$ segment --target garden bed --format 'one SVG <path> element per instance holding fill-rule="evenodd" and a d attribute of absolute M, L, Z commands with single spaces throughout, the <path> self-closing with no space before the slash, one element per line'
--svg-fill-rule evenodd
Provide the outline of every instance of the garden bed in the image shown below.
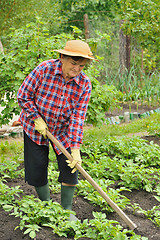
<path fill-rule="evenodd" d="M 115 212 L 111 213 L 102 210 L 99 206 L 95 206 L 81 196 L 75 195 L 73 205 L 73 209 L 76 213 L 77 217 L 82 221 L 86 219 L 90 220 L 94 218 L 92 212 L 102 212 L 106 214 L 106 218 L 110 220 L 114 220 L 119 222 L 124 229 L 128 229 L 128 227 L 124 221 Z M 137 226 L 134 232 L 139 235 L 146 237 L 150 240 L 160 240 L 160 228 L 158 227 L 143 214 L 138 212 L 133 213 L 133 209 L 127 207 L 123 210 L 127 215 Z M 24 234 L 19 228 L 15 230 L 15 227 L 19 225 L 20 219 L 10 215 L 1 208 L 0 211 L 0 220 L 1 224 L 0 233 L 1 239 L 6 240 L 22 240 L 20 239 L 28 240 L 29 236 Z M 151 209 L 155 206 L 159 206 L 159 203 L 154 196 L 154 192 L 147 192 L 141 189 L 139 190 L 132 190 L 131 192 L 125 191 L 121 193 L 130 200 L 132 204 L 139 204 L 140 207 L 145 210 Z M 66 239 L 70 240 L 75 238 L 72 237 L 60 237 L 53 233 L 52 229 L 47 227 L 42 227 L 36 236 L 35 240 L 62 240 Z M 10 188 L 19 185 L 22 190 L 24 195 L 33 195 L 37 196 L 34 188 L 25 183 L 23 178 L 16 179 L 12 179 L 8 180 L 7 184 Z M 160 146 L 160 138 L 157 136 L 146 136 L 139 134 L 140 137 L 148 141 L 148 145 L 152 141 L 156 144 Z M 60 194 L 50 194 L 54 202 L 58 202 L 60 205 Z M 13 141 L 22 141 L 22 138 L 9 138 L 7 140 L 9 143 Z M 115 116 L 120 113 L 118 109 L 109 114 L 108 116 Z M 123 106 L 123 110 L 121 110 L 121 114 L 130 109 L 127 107 Z M 146 107 L 141 108 L 141 113 L 150 110 Z M 79 179 L 84 179 L 80 174 Z M 1 141 L 7 141 L 2 138 Z M 82 240 L 87 238 L 79 238 Z M 154 109 L 153 107 L 149 109 Z M 135 105 L 131 108 L 135 107 Z"/>
<path fill-rule="evenodd" d="M 19 219 L 9 215 L 9 214 L 2 209 L 0 209 L 0 215 L 1 227 L 0 231 L 1 235 L 1 239 L 6 240 L 19 240 L 24 239 L 28 240 L 29 239 L 28 235 L 24 235 L 22 231 L 18 229 L 14 230 L 17 225 L 19 225 Z M 126 208 L 124 211 L 133 222 L 137 224 L 137 229 L 135 229 L 135 233 L 142 236 L 148 237 L 149 240 L 156 240 L 160 239 L 160 229 L 156 226 L 142 214 L 134 214 L 130 209 Z M 124 195 L 131 200 L 131 203 L 136 203 L 140 205 L 142 209 L 146 209 L 145 210 L 153 208 L 153 206 L 158 206 L 159 202 L 155 198 L 153 193 L 148 193 L 142 190 L 134 190 L 131 192 L 123 191 L 123 195 Z M 92 219 L 93 217 L 92 212 L 99 211 L 100 213 L 101 209 L 98 207 L 94 206 L 82 197 L 75 195 L 73 203 L 73 209 L 76 213 L 78 218 L 83 221 L 85 219 Z M 34 188 L 26 184 L 22 178 L 17 179 L 9 180 L 7 184 L 10 188 L 14 186 L 19 185 L 22 190 L 23 190 L 25 195 L 29 195 L 34 194 L 36 197 L 36 193 Z M 65 237 L 60 237 L 54 234 L 53 233 L 51 228 L 47 228 L 43 227 L 37 234 L 36 239 L 39 240 L 57 240 L 66 239 Z M 107 213 L 106 211 L 107 219 L 114 220 L 118 221 L 124 228 L 128 228 L 124 221 L 115 213 Z M 160 138 L 153 136 L 149 137 L 149 136 L 144 137 L 143 138 L 153 141 L 157 144 L 160 144 Z M 51 194 L 53 201 L 60 203 L 60 194 Z M 67 239 L 73 239 L 72 237 L 68 237 Z M 88 239 L 86 238 L 80 238 L 83 239 Z"/>

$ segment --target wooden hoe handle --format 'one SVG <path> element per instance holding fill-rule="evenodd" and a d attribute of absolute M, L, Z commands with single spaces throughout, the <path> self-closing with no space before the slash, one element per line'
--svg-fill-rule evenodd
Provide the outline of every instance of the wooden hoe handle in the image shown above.
<path fill-rule="evenodd" d="M 86 179 L 97 191 L 106 201 L 115 211 L 120 217 L 124 220 L 131 230 L 135 229 L 137 227 L 125 213 L 114 203 L 100 187 L 91 177 L 81 166 L 77 163 L 75 167 L 77 168 L 77 169 Z M 71 155 L 59 141 L 47 130 L 47 135 L 50 140 L 57 146 L 70 161 L 73 161 L 73 159 Z"/>

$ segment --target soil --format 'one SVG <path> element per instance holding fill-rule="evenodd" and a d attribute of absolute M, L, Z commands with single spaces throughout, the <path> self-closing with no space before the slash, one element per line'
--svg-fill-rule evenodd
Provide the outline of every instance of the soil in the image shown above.
<path fill-rule="evenodd" d="M 160 228 L 157 227 L 149 220 L 144 215 L 140 214 L 135 214 L 128 208 L 123 210 L 126 214 L 138 227 L 134 230 L 136 234 L 146 237 L 150 240 L 160 240 Z M 8 213 L 0 209 L 0 220 L 1 224 L 0 231 L 0 240 L 29 240 L 28 236 L 24 235 L 22 231 L 18 229 L 14 230 L 17 225 L 19 225 L 19 219 L 9 215 Z M 134 190 L 131 192 L 123 192 L 122 194 L 126 196 L 132 203 L 136 203 L 140 205 L 142 209 L 147 210 L 159 205 L 159 203 L 154 197 L 154 193 L 148 193 L 144 191 L 140 190 Z M 93 219 L 92 211 L 101 211 L 101 209 L 92 205 L 82 197 L 75 195 L 73 202 L 73 210 L 75 211 L 78 218 L 83 221 L 85 219 Z M 36 240 L 65 240 L 67 239 L 70 240 L 74 238 L 69 238 L 59 237 L 53 233 L 50 228 L 42 228 L 38 234 L 37 232 Z M 25 183 L 23 179 L 17 179 L 15 180 L 10 180 L 8 183 L 9 186 L 13 186 L 20 185 L 25 194 L 29 194 L 29 195 L 33 194 L 37 197 L 36 193 L 34 188 Z M 111 220 L 115 220 L 119 222 L 124 228 L 129 229 L 125 222 L 121 219 L 117 213 L 108 214 L 106 211 L 107 218 Z M 153 136 L 143 136 L 141 137 L 149 141 L 152 141 L 160 146 L 160 138 Z M 51 194 L 53 201 L 60 203 L 60 194 Z M 144 108 L 140 110 L 142 113 L 148 110 L 148 108 Z M 83 240 L 88 238 L 80 238 Z M 123 112 L 128 110 L 126 108 Z M 115 112 L 111 114 L 118 114 Z"/>

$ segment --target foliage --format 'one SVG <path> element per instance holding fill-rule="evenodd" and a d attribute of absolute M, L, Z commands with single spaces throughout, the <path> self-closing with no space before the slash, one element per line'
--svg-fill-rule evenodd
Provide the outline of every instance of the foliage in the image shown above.
<path fill-rule="evenodd" d="M 25 78 L 39 63 L 51 58 L 56 58 L 57 54 L 52 49 L 57 49 L 63 46 L 65 41 L 69 39 L 74 39 L 74 34 L 79 34 L 79 30 L 73 26 L 73 35 L 69 34 L 62 34 L 49 37 L 49 32 L 47 28 L 46 23 L 42 22 L 40 18 L 37 18 L 37 21 L 26 25 L 27 26 L 16 30 L 14 28 L 10 35 L 10 49 L 6 51 L 5 55 L 1 55 L 0 62 L 0 81 L 1 79 L 0 88 L 0 94 L 1 98 L 0 103 L 3 108 L 2 113 L 0 119 L 0 125 L 8 123 L 11 118 L 12 120 L 13 114 L 18 115 L 20 111 L 16 99 L 16 95 L 19 88 L 22 82 Z M 118 100 L 123 95 L 113 86 L 109 86 L 105 85 L 101 86 L 99 82 L 95 79 L 99 77 L 99 71 L 94 63 L 86 70 L 87 73 L 91 80 L 93 88 L 92 93 L 91 100 L 89 106 L 87 119 L 88 123 L 91 123 L 95 125 L 99 124 L 105 120 L 105 113 L 109 108 L 113 108 L 117 106 Z M 104 38 L 108 39 L 108 35 L 104 35 L 100 36 L 99 34 L 99 38 Z M 90 40 L 90 44 L 93 45 L 94 39 Z"/>
<path fill-rule="evenodd" d="M 65 15 L 67 15 L 68 21 L 69 22 L 73 22 L 75 21 L 75 23 L 78 28 L 82 28 L 82 23 L 81 19 L 83 19 L 84 14 L 88 14 L 90 19 L 95 20 L 99 17 L 109 15 L 107 16 L 112 16 L 112 11 L 114 4 L 115 1 L 110 0 L 108 1 L 90 0 L 86 1 L 84 0 L 80 1 L 74 0 L 63 0 L 62 4 L 61 5 L 62 14 Z M 68 24 L 66 27 L 69 25 L 69 23 Z"/>
<path fill-rule="evenodd" d="M 160 120 L 160 115 L 159 113 L 155 113 L 153 114 L 152 114 L 146 118 L 138 119 L 132 121 L 128 124 L 104 125 L 100 127 L 89 127 L 88 129 L 87 125 L 84 132 L 84 136 L 85 142 L 91 142 L 97 139 L 97 141 L 103 141 L 108 135 L 111 136 L 122 136 L 130 134 L 133 134 L 137 132 L 147 132 L 150 128 L 150 122 L 152 126 L 157 125 L 157 124 Z"/>
<path fill-rule="evenodd" d="M 100 73 L 99 74 L 99 70 L 95 67 L 94 63 L 89 69 L 87 69 L 86 73 L 92 81 L 92 90 L 91 97 L 89 102 L 87 114 L 87 118 L 86 119 L 87 123 L 93 124 L 95 126 L 102 125 L 102 123 L 106 122 L 105 113 L 109 111 L 109 109 L 112 110 L 119 106 L 118 105 L 119 101 L 122 97 L 123 96 L 121 92 L 116 89 L 113 85 L 109 86 L 106 84 L 102 85 L 98 82 L 96 78 L 98 78 Z"/>
<path fill-rule="evenodd" d="M 5 161 L 4 163 L 0 163 L 0 179 L 4 181 L 8 180 L 10 178 L 17 178 L 21 176 L 23 176 L 23 169 L 17 170 L 17 168 L 21 165 L 17 163 L 10 160 Z"/>
<path fill-rule="evenodd" d="M 127 138 L 126 136 L 119 138 L 106 136 L 106 138 L 102 141 L 92 140 L 92 142 L 85 142 L 81 150 L 90 158 L 93 165 L 89 162 L 88 164 L 88 157 L 84 158 L 84 164 L 91 175 L 95 176 L 101 176 L 101 179 L 106 178 L 112 180 L 119 181 L 118 185 L 122 185 L 128 188 L 133 189 L 144 189 L 149 192 L 153 191 L 157 183 L 159 178 L 160 160 L 159 156 L 160 150 L 159 146 L 152 143 L 150 145 L 144 140 L 137 137 Z M 92 171 L 91 166 L 92 168 L 95 163 L 95 171 Z M 101 175 L 97 173 L 101 171 Z"/>
<path fill-rule="evenodd" d="M 88 22 L 89 36 L 89 40 L 97 38 L 97 35 L 103 35 L 104 33 L 110 36 L 110 41 L 106 41 L 104 38 L 94 41 L 93 52 L 105 58 L 102 60 L 104 68 L 101 72 L 101 77 L 104 81 L 105 77 L 110 77 L 114 72 L 114 77 L 119 70 L 119 62 L 117 61 L 119 53 L 119 36 L 120 22 L 124 21 L 121 26 L 125 34 L 129 34 L 131 37 L 131 67 L 135 66 L 137 73 L 141 67 L 141 50 L 143 47 L 143 65 L 146 72 L 149 73 L 159 69 L 159 22 L 159 1 L 157 0 L 152 1 L 146 0 L 142 1 L 138 0 L 134 1 L 126 0 L 125 2 L 120 0 L 98 1 L 100 0 L 88 1 L 82 0 L 78 1 L 74 0 L 65 1 L 55 0 L 47 0 L 41 1 L 31 0 L 19 1 L 15 0 L 7 1 L 1 0 L 0 7 L 1 39 L 3 44 L 8 47 L 8 39 L 7 35 L 10 31 L 10 27 L 18 28 L 35 21 L 35 16 L 41 17 L 47 24 L 50 36 L 58 34 L 72 32 L 72 26 L 74 26 L 81 30 L 81 36 L 83 39 L 85 34 L 84 23 L 84 19 L 83 21 L 84 14 L 88 14 L 89 24 Z"/>
<path fill-rule="evenodd" d="M 137 106 L 137 110 L 138 112 L 139 105 L 145 103 L 149 104 L 147 105 L 157 106 L 159 105 L 160 95 L 160 90 L 159 92 L 160 87 L 160 83 L 159 78 L 160 80 L 160 75 L 158 71 L 153 71 L 143 75 L 138 73 L 138 69 L 136 67 L 132 67 L 127 75 L 126 72 L 123 75 L 118 69 L 117 73 L 111 74 L 106 75 L 105 83 L 108 84 L 112 84 L 119 90 L 123 93 L 123 102 L 127 102 L 129 104 L 134 102 Z"/>
<path fill-rule="evenodd" d="M 109 220 L 106 218 L 106 214 L 98 212 L 93 212 L 94 219 L 93 219 L 88 222 L 88 218 L 81 223 L 80 221 L 72 222 L 68 221 L 69 215 L 72 212 L 68 210 L 63 210 L 61 206 L 58 203 L 50 201 L 46 202 L 35 198 L 33 195 L 29 196 L 24 196 L 20 199 L 18 194 L 19 191 L 17 186 L 14 190 L 10 188 L 3 184 L 3 188 L 0 188 L 0 192 L 5 194 L 0 194 L 0 201 L 1 205 L 5 211 L 10 212 L 10 215 L 20 218 L 20 222 L 16 229 L 19 228 L 24 231 L 24 235 L 28 234 L 31 239 L 35 239 L 37 234 L 43 226 L 52 228 L 54 233 L 61 237 L 74 236 L 74 239 L 80 239 L 83 237 L 94 239 L 113 239 L 117 240 L 122 239 L 142 240 L 147 239 L 138 235 L 136 235 L 133 231 L 125 229 L 122 230 L 122 226 L 119 225 L 117 221 Z M 130 238 L 126 237 L 130 233 Z M 15 195 L 18 197 L 15 200 Z"/>
<path fill-rule="evenodd" d="M 107 212 L 112 212 L 114 211 L 93 187 L 86 181 L 88 180 L 81 180 L 77 187 L 78 187 L 78 194 L 82 196 L 94 205 L 96 205 L 100 206 L 103 210 L 107 210 Z M 126 190 L 130 191 L 128 189 L 124 188 L 123 187 L 118 189 L 118 187 L 116 190 L 109 186 L 109 181 L 104 178 L 100 179 L 101 180 L 96 179 L 97 184 L 101 187 L 104 192 L 106 192 L 106 193 L 121 209 L 126 207 L 126 205 L 129 205 L 129 199 L 128 199 L 124 196 L 120 194 L 122 191 Z M 91 174 L 90 176 L 92 176 Z"/>
<path fill-rule="evenodd" d="M 59 175 L 57 162 L 55 163 L 56 162 L 51 162 L 50 160 L 49 164 L 48 173 L 48 180 L 50 188 L 50 189 L 52 192 L 53 193 L 59 193 L 61 188 L 61 184 L 58 182 L 57 184 L 57 180 Z"/>
<path fill-rule="evenodd" d="M 10 142 L 10 144 L 7 140 L 5 141 L 1 141 L 0 144 L 0 163 L 5 163 L 8 159 L 9 161 L 11 156 L 12 157 L 12 161 L 15 162 L 19 161 L 19 162 L 23 161 L 23 143 L 14 141 Z"/>
<path fill-rule="evenodd" d="M 11 205 L 13 205 L 16 198 L 17 196 L 18 198 L 23 191 L 20 188 L 19 186 L 13 187 L 9 187 L 5 184 L 3 183 L 5 182 L 0 181 L 0 206 L 2 207 L 6 205 L 7 205 L 10 211 L 13 207 Z M 10 204 L 10 207 L 9 206 Z"/>
<path fill-rule="evenodd" d="M 65 20 L 66 22 L 66 18 L 65 16 L 61 17 L 60 5 L 59 0 L 50 1 L 46 0 L 38 0 L 40 1 L 32 0 L 9 0 L 3 1 L 5 0 L 1 0 L 0 3 L 0 33 L 2 39 L 1 39 L 4 44 L 5 47 L 6 45 L 6 35 L 10 33 L 10 27 L 15 28 L 20 28 L 31 22 L 35 22 L 35 17 L 38 16 L 42 18 L 47 23 L 50 34 L 57 34 L 57 32 L 62 31 L 62 25 Z"/>
<path fill-rule="evenodd" d="M 144 215 L 150 220 L 157 226 L 160 227 L 160 213 L 159 206 L 153 206 L 153 208 L 151 209 L 145 210 L 140 207 L 139 204 L 135 204 L 135 202 L 132 207 L 134 210 L 135 212 L 135 209 L 137 213 L 140 213 Z"/>
<path fill-rule="evenodd" d="M 150 121 L 150 123 L 149 121 L 147 125 L 148 131 L 151 135 L 155 135 L 160 137 L 160 122 L 158 122 Z"/>
<path fill-rule="evenodd" d="M 103 74 L 105 75 L 105 70 L 108 72 L 113 71 L 115 68 L 116 61 L 118 57 L 118 34 L 121 21 L 121 27 L 124 33 L 131 36 L 131 56 L 133 56 L 130 63 L 136 65 L 136 68 L 140 69 L 141 65 L 141 49 L 143 49 L 143 64 L 145 71 L 149 72 L 159 68 L 159 53 L 158 49 L 159 43 L 159 14 L 160 10 L 158 1 L 144 1 L 137 0 L 135 1 L 124 1 L 126 2 L 120 0 L 116 1 L 112 0 L 108 1 L 82 1 L 69 0 L 63 1 L 61 5 L 62 15 L 67 17 L 69 23 L 65 25 L 65 31 L 70 31 L 70 23 L 74 21 L 74 25 L 82 30 L 84 27 L 83 20 L 84 14 L 88 14 L 89 24 L 89 32 L 90 38 L 95 37 L 95 33 L 92 29 L 98 29 L 101 33 L 105 32 L 110 32 L 111 39 L 111 44 L 108 49 L 108 44 L 104 46 L 102 42 L 98 45 L 98 55 L 105 57 Z M 110 30 L 110 26 L 112 26 L 111 33 Z M 109 61 L 109 65 L 105 64 Z M 118 71 L 118 63 L 116 66 Z"/>
<path fill-rule="evenodd" d="M 122 20 L 123 20 L 123 24 L 122 27 L 127 34 L 132 36 L 132 37 L 136 38 L 136 41 L 140 43 L 142 49 L 143 47 L 144 51 L 144 56 L 145 60 L 144 61 L 146 70 L 151 70 L 156 68 L 159 69 L 159 53 L 157 50 L 157 46 L 158 46 L 160 42 L 158 31 L 159 33 L 159 28 L 160 22 L 159 17 L 160 9 L 159 5 L 159 1 L 155 0 L 154 1 L 146 0 L 130 0 L 126 0 L 125 2 L 121 0 L 118 0 L 119 4 L 119 8 L 118 11 Z"/>
<path fill-rule="evenodd" d="M 18 115 L 20 111 L 16 99 L 17 92 L 22 82 L 27 75 L 41 62 L 48 59 L 52 58 L 56 55 L 53 50 L 61 47 L 67 39 L 72 39 L 72 36 L 69 34 L 64 34 L 55 36 L 48 38 L 48 31 L 45 24 L 41 21 L 38 17 L 35 23 L 33 22 L 20 29 L 16 30 L 14 28 L 10 35 L 10 49 L 6 50 L 5 55 L 0 54 L 0 94 L 1 98 L 0 103 L 3 108 L 0 120 L 0 125 L 8 123 L 10 118 L 12 120 L 13 114 Z"/>

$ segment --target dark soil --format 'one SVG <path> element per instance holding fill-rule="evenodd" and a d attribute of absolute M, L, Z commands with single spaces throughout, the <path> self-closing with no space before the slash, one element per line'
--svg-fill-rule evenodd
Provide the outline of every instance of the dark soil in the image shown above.
<path fill-rule="evenodd" d="M 13 216 L 9 216 L 9 214 L 2 209 L 0 209 L 0 220 L 1 224 L 0 231 L 0 240 L 29 240 L 29 237 L 24 235 L 22 231 L 18 229 L 14 230 L 17 225 L 19 225 L 19 219 Z M 160 228 L 157 227 L 149 220 L 144 215 L 140 214 L 135 214 L 128 208 L 124 210 L 124 211 L 129 218 L 138 226 L 135 230 L 135 233 L 146 237 L 150 240 L 160 240 Z M 154 197 L 154 193 L 148 193 L 144 191 L 140 190 L 134 190 L 131 192 L 123 192 L 122 194 L 126 196 L 127 198 L 131 200 L 131 203 L 136 203 L 140 205 L 142 209 L 146 209 L 145 210 L 153 208 L 153 206 L 159 205 L 159 203 Z M 93 219 L 92 211 L 101 211 L 101 209 L 92 205 L 85 200 L 81 197 L 75 195 L 73 203 L 73 209 L 76 213 L 77 217 L 81 220 L 88 219 Z M 67 240 L 63 237 L 59 237 L 54 234 L 50 228 L 42 228 L 37 235 L 36 240 Z M 26 184 L 22 178 L 17 180 L 12 180 L 8 182 L 8 186 L 14 186 L 19 185 L 24 192 L 24 193 L 29 195 L 34 194 L 37 196 L 34 188 Z M 110 214 L 106 213 L 108 219 L 118 221 L 123 227 L 129 229 L 125 222 L 121 219 L 117 213 Z M 160 146 L 160 139 L 155 136 L 143 136 L 143 138 L 149 141 L 152 141 Z M 60 194 L 54 194 L 56 195 L 51 194 L 53 201 L 60 203 Z M 144 112 L 148 110 L 147 108 L 140 111 Z M 67 238 L 69 240 L 74 238 Z M 87 238 L 81 238 L 82 240 Z"/>

